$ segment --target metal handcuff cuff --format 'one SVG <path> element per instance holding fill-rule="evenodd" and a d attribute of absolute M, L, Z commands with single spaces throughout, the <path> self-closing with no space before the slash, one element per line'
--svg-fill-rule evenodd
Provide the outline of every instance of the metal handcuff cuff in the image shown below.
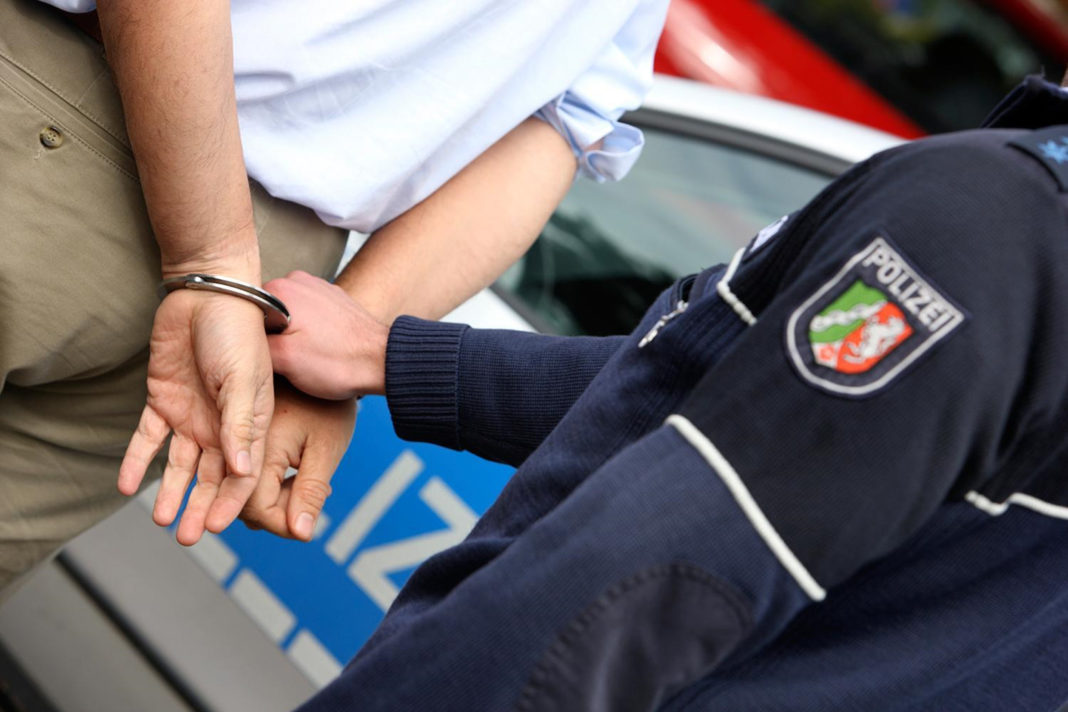
<path fill-rule="evenodd" d="M 260 308 L 264 315 L 265 326 L 268 333 L 279 333 L 286 329 L 290 321 L 289 311 L 282 301 L 268 292 L 251 284 L 217 275 L 198 273 L 193 273 L 167 279 L 160 283 L 158 291 L 161 299 L 176 290 L 185 288 L 231 295 L 251 302 Z"/>

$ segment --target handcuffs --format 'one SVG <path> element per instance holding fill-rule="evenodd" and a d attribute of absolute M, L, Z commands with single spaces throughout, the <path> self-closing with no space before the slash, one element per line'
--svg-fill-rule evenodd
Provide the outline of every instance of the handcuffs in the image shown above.
<path fill-rule="evenodd" d="M 247 300 L 259 307 L 264 314 L 265 328 L 268 333 L 278 333 L 284 331 L 290 323 L 290 313 L 282 301 L 267 291 L 248 283 L 217 275 L 198 273 L 192 273 L 181 276 L 167 279 L 160 283 L 158 291 L 161 300 L 175 290 L 185 288 L 226 294 Z"/>

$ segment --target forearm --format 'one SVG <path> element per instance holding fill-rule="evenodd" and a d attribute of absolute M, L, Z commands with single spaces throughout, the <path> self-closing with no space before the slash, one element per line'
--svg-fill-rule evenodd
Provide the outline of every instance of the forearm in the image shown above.
<path fill-rule="evenodd" d="M 428 198 L 372 235 L 339 277 L 336 283 L 380 320 L 388 323 L 403 313 L 436 320 L 487 285 L 525 252 L 572 183 L 576 168 L 575 158 L 566 142 L 552 127 L 533 117 L 518 126 Z"/>
<path fill-rule="evenodd" d="M 146 204 L 160 249 L 164 276 L 194 271 L 217 272 L 258 284 L 260 280 L 260 266 L 249 190 L 240 144 L 233 80 L 233 59 L 229 3 L 223 0 L 187 4 L 120 0 L 100 0 L 98 7 L 102 35 L 123 102 L 129 136 L 138 167 Z"/>
<path fill-rule="evenodd" d="M 430 442 L 455 449 L 468 450 L 485 458 L 518 465 L 545 439 L 617 349 L 626 337 L 563 337 L 499 330 L 470 329 L 464 325 L 429 322 L 406 317 L 396 321 L 390 332 L 386 366 L 386 391 L 397 434 L 406 439 Z"/>

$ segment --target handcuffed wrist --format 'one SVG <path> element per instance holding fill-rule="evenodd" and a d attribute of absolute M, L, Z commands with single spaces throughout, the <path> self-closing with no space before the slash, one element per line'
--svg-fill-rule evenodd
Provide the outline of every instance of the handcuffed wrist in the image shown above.
<path fill-rule="evenodd" d="M 266 330 L 270 333 L 277 333 L 283 331 L 288 327 L 290 319 L 289 311 L 281 300 L 272 294 L 261 288 L 243 281 L 217 275 L 202 273 L 192 273 L 165 279 L 160 284 L 158 290 L 161 300 L 177 289 L 189 289 L 219 293 L 237 297 L 253 303 L 263 311 Z"/>
<path fill-rule="evenodd" d="M 256 286 L 261 285 L 261 263 L 258 244 L 254 232 L 248 237 L 228 245 L 226 240 L 219 239 L 210 249 L 203 249 L 189 253 L 173 250 L 161 250 L 161 271 L 164 279 L 179 277 L 188 274 L 220 274 Z"/>

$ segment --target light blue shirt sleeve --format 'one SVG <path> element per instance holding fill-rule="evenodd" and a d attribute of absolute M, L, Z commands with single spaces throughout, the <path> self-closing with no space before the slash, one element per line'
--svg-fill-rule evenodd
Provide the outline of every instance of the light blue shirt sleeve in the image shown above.
<path fill-rule="evenodd" d="M 668 0 L 645 0 L 638 5 L 633 14 L 595 61 L 565 92 L 541 108 L 535 115 L 553 126 L 570 144 L 579 164 L 579 174 L 598 182 L 618 180 L 625 176 L 639 156 L 644 143 L 641 131 L 617 120 L 623 113 L 639 106 L 652 84 L 653 56 L 666 15 Z"/>

